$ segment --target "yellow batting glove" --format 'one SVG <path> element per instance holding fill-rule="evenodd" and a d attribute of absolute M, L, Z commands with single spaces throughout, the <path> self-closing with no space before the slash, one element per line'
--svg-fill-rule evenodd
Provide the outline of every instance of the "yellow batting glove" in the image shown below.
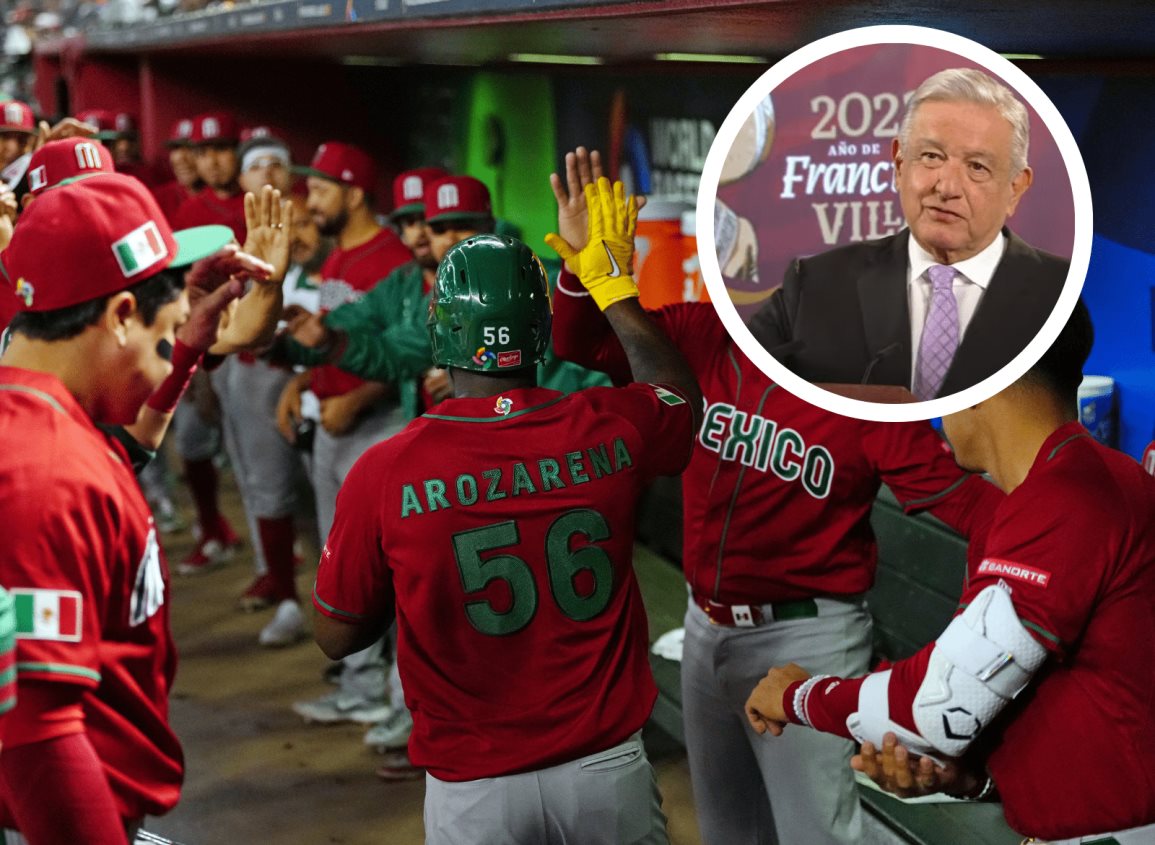
<path fill-rule="evenodd" d="M 595 184 L 587 184 L 584 189 L 588 211 L 588 241 L 579 251 L 558 235 L 551 233 L 544 239 L 577 275 L 598 306 L 603 311 L 615 302 L 640 295 L 631 273 L 637 217 L 637 204 L 634 196 L 626 197 L 623 182 L 615 182 L 612 187 L 608 179 L 601 177 Z"/>

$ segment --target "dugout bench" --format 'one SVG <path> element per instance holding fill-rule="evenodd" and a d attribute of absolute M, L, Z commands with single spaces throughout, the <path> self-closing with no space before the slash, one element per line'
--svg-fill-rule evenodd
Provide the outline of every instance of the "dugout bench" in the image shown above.
<path fill-rule="evenodd" d="M 875 653 L 893 659 L 908 656 L 942 632 L 957 606 L 965 565 L 965 541 L 935 518 L 925 515 L 906 517 L 889 491 L 884 487 L 876 502 L 872 518 L 879 545 L 879 564 L 875 586 L 867 597 L 874 620 Z M 662 479 L 650 489 L 640 508 L 635 564 L 649 618 L 651 643 L 664 632 L 682 626 L 688 594 L 678 561 L 681 557 L 681 519 L 678 480 Z M 874 790 L 859 787 L 865 809 L 902 841 L 924 845 L 1019 845 L 1022 839 L 1005 824 L 999 803 L 906 804 Z M 659 693 L 651 722 L 679 743 L 684 742 L 681 718 L 680 663 L 650 655 Z"/>

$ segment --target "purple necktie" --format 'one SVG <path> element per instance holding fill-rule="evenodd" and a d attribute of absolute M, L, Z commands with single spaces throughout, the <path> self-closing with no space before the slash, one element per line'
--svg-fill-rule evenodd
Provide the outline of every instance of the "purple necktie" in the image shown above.
<path fill-rule="evenodd" d="M 953 280 L 957 272 L 953 267 L 945 265 L 932 265 L 927 272 L 932 285 L 932 291 L 928 316 L 920 340 L 913 394 L 921 401 L 933 399 L 938 394 L 959 344 L 959 325 L 958 306 L 953 290 Z"/>

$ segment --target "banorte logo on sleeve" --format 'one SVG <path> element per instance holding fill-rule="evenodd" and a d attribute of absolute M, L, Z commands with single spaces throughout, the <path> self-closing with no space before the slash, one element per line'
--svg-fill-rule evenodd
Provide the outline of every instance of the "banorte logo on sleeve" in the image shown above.
<path fill-rule="evenodd" d="M 459 192 L 457 186 L 453 184 L 446 184 L 439 187 L 437 193 L 437 204 L 439 210 L 442 210 L 459 207 L 460 203 Z"/>

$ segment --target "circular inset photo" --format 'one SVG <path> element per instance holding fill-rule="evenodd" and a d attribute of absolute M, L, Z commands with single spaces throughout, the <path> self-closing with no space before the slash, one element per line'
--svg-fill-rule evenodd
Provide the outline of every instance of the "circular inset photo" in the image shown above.
<path fill-rule="evenodd" d="M 1021 377 L 1053 342 L 1076 304 L 1089 263 L 1092 234 L 1091 198 L 1085 167 L 1071 132 L 1042 89 L 1009 61 L 969 39 L 925 27 L 881 26 L 851 30 L 816 41 L 778 62 L 745 93 L 722 124 L 706 160 L 698 200 L 699 258 L 709 295 L 735 343 L 773 380 L 810 403 L 842 415 L 881 421 L 905 421 L 943 416 L 981 402 Z"/>

